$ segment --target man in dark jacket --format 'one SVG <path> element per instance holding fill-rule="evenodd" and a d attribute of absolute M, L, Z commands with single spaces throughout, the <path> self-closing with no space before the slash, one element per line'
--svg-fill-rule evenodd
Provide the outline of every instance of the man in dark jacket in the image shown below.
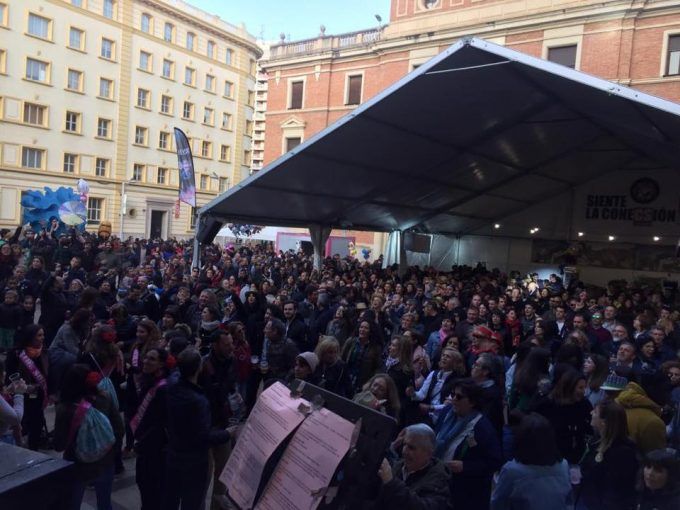
<path fill-rule="evenodd" d="M 424 424 L 416 424 L 405 428 L 402 444 L 402 458 L 392 468 L 385 458 L 378 473 L 382 482 L 375 508 L 399 508 L 405 510 L 444 510 L 448 508 L 448 502 L 450 498 L 449 482 L 450 474 L 442 461 L 433 457 L 435 445 L 435 435 L 432 429 Z"/>
<path fill-rule="evenodd" d="M 211 418 L 211 429 L 218 431 L 223 430 L 229 425 L 229 420 L 237 410 L 231 408 L 232 401 L 236 405 L 241 398 L 235 392 L 235 376 L 233 360 L 233 354 L 234 348 L 232 336 L 225 330 L 218 329 L 210 337 L 210 354 L 204 357 L 203 364 L 199 377 L 199 385 L 203 388 L 210 404 Z M 213 475 L 213 485 L 212 500 L 216 507 L 224 507 L 227 500 L 225 485 L 219 481 L 219 477 L 227 461 L 229 450 L 227 443 L 212 445 L 210 452 Z"/>
<path fill-rule="evenodd" d="M 234 430 L 211 430 L 211 419 L 209 402 L 201 388 L 197 383 L 202 361 L 199 352 L 194 349 L 185 349 L 178 357 L 177 365 L 180 373 L 179 381 L 167 389 L 167 411 L 168 415 L 167 428 L 169 442 L 168 447 L 166 490 L 163 508 L 167 510 L 177 510 L 181 505 L 183 509 L 202 509 L 208 484 L 209 450 L 211 446 L 226 443 L 231 439 Z"/>
<path fill-rule="evenodd" d="M 334 318 L 334 309 L 331 305 L 331 298 L 329 292 L 319 292 L 316 304 L 317 304 L 316 308 L 312 311 L 309 322 L 309 328 L 307 336 L 308 350 L 314 350 L 318 342 L 320 335 L 325 334 L 328 324 Z"/>
<path fill-rule="evenodd" d="M 300 315 L 297 312 L 297 304 L 291 300 L 286 302 L 283 307 L 283 312 L 286 320 L 285 325 L 286 331 L 285 336 L 294 342 L 301 353 L 307 349 L 306 326 Z"/>
<path fill-rule="evenodd" d="M 285 379 L 294 366 L 296 357 L 299 353 L 298 349 L 293 341 L 285 337 L 285 327 L 282 321 L 274 318 L 268 321 L 265 326 L 264 331 L 265 338 L 264 343 L 261 360 L 261 368 L 263 362 L 267 368 L 264 372 L 262 377 L 266 380 L 271 379 Z"/>

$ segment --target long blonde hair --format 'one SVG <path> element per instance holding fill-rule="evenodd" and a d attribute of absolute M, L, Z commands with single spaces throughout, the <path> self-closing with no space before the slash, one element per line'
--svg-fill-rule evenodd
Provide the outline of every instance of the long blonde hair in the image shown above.
<path fill-rule="evenodd" d="M 621 405 L 614 400 L 605 400 L 597 405 L 599 418 L 605 422 L 604 430 L 597 450 L 599 455 L 603 455 L 611 446 L 617 440 L 628 438 L 628 431 L 627 420 L 625 410 Z"/>
<path fill-rule="evenodd" d="M 394 417 L 398 417 L 400 412 L 400 399 L 397 387 L 393 380 L 389 375 L 382 373 L 376 374 L 365 383 L 363 387 L 363 391 L 370 391 L 372 385 L 375 380 L 379 378 L 384 379 L 387 387 L 387 401 L 394 414 Z"/>
<path fill-rule="evenodd" d="M 403 372 L 409 372 L 413 370 L 412 364 L 413 362 L 413 344 L 408 336 L 401 335 L 397 335 L 390 341 L 392 342 L 396 341 L 398 353 L 397 358 Z"/>

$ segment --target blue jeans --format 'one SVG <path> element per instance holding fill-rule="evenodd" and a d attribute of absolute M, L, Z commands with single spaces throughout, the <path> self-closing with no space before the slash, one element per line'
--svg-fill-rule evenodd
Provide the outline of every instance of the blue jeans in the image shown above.
<path fill-rule="evenodd" d="M 114 473 L 114 466 L 111 462 L 98 477 L 90 482 L 94 485 L 97 499 L 97 510 L 112 510 L 111 496 Z M 80 510 L 82 501 L 87 483 L 81 480 L 75 480 L 72 493 L 71 510 Z"/>

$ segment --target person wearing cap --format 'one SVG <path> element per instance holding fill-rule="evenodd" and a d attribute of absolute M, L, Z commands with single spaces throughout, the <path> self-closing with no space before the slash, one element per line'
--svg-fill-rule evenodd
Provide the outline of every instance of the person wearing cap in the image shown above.
<path fill-rule="evenodd" d="M 314 384 L 319 383 L 315 374 L 319 364 L 319 359 L 315 353 L 307 351 L 299 354 L 296 357 L 294 366 L 289 378 L 289 382 L 292 382 L 292 380 L 297 379 Z"/>
<path fill-rule="evenodd" d="M 496 355 L 503 340 L 496 335 L 492 330 L 485 326 L 476 326 L 472 333 L 472 340 L 468 350 L 466 353 L 466 365 L 470 371 L 473 364 L 481 353 L 489 353 Z"/>

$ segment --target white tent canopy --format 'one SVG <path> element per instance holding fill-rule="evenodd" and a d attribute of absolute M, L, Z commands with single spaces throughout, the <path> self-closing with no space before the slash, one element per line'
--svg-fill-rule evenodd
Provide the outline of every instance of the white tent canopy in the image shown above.
<path fill-rule="evenodd" d="M 529 237 L 527 226 L 538 217 L 541 222 L 541 238 L 573 239 L 572 211 L 575 193 L 591 180 L 613 178 L 625 172 L 672 172 L 675 176 L 680 160 L 680 105 L 475 38 L 465 38 L 301 145 L 207 204 L 199 213 L 222 221 L 267 225 L 383 231 L 409 231 L 461 235 L 477 234 Z M 503 231 L 494 231 L 494 223 L 503 221 Z"/>

